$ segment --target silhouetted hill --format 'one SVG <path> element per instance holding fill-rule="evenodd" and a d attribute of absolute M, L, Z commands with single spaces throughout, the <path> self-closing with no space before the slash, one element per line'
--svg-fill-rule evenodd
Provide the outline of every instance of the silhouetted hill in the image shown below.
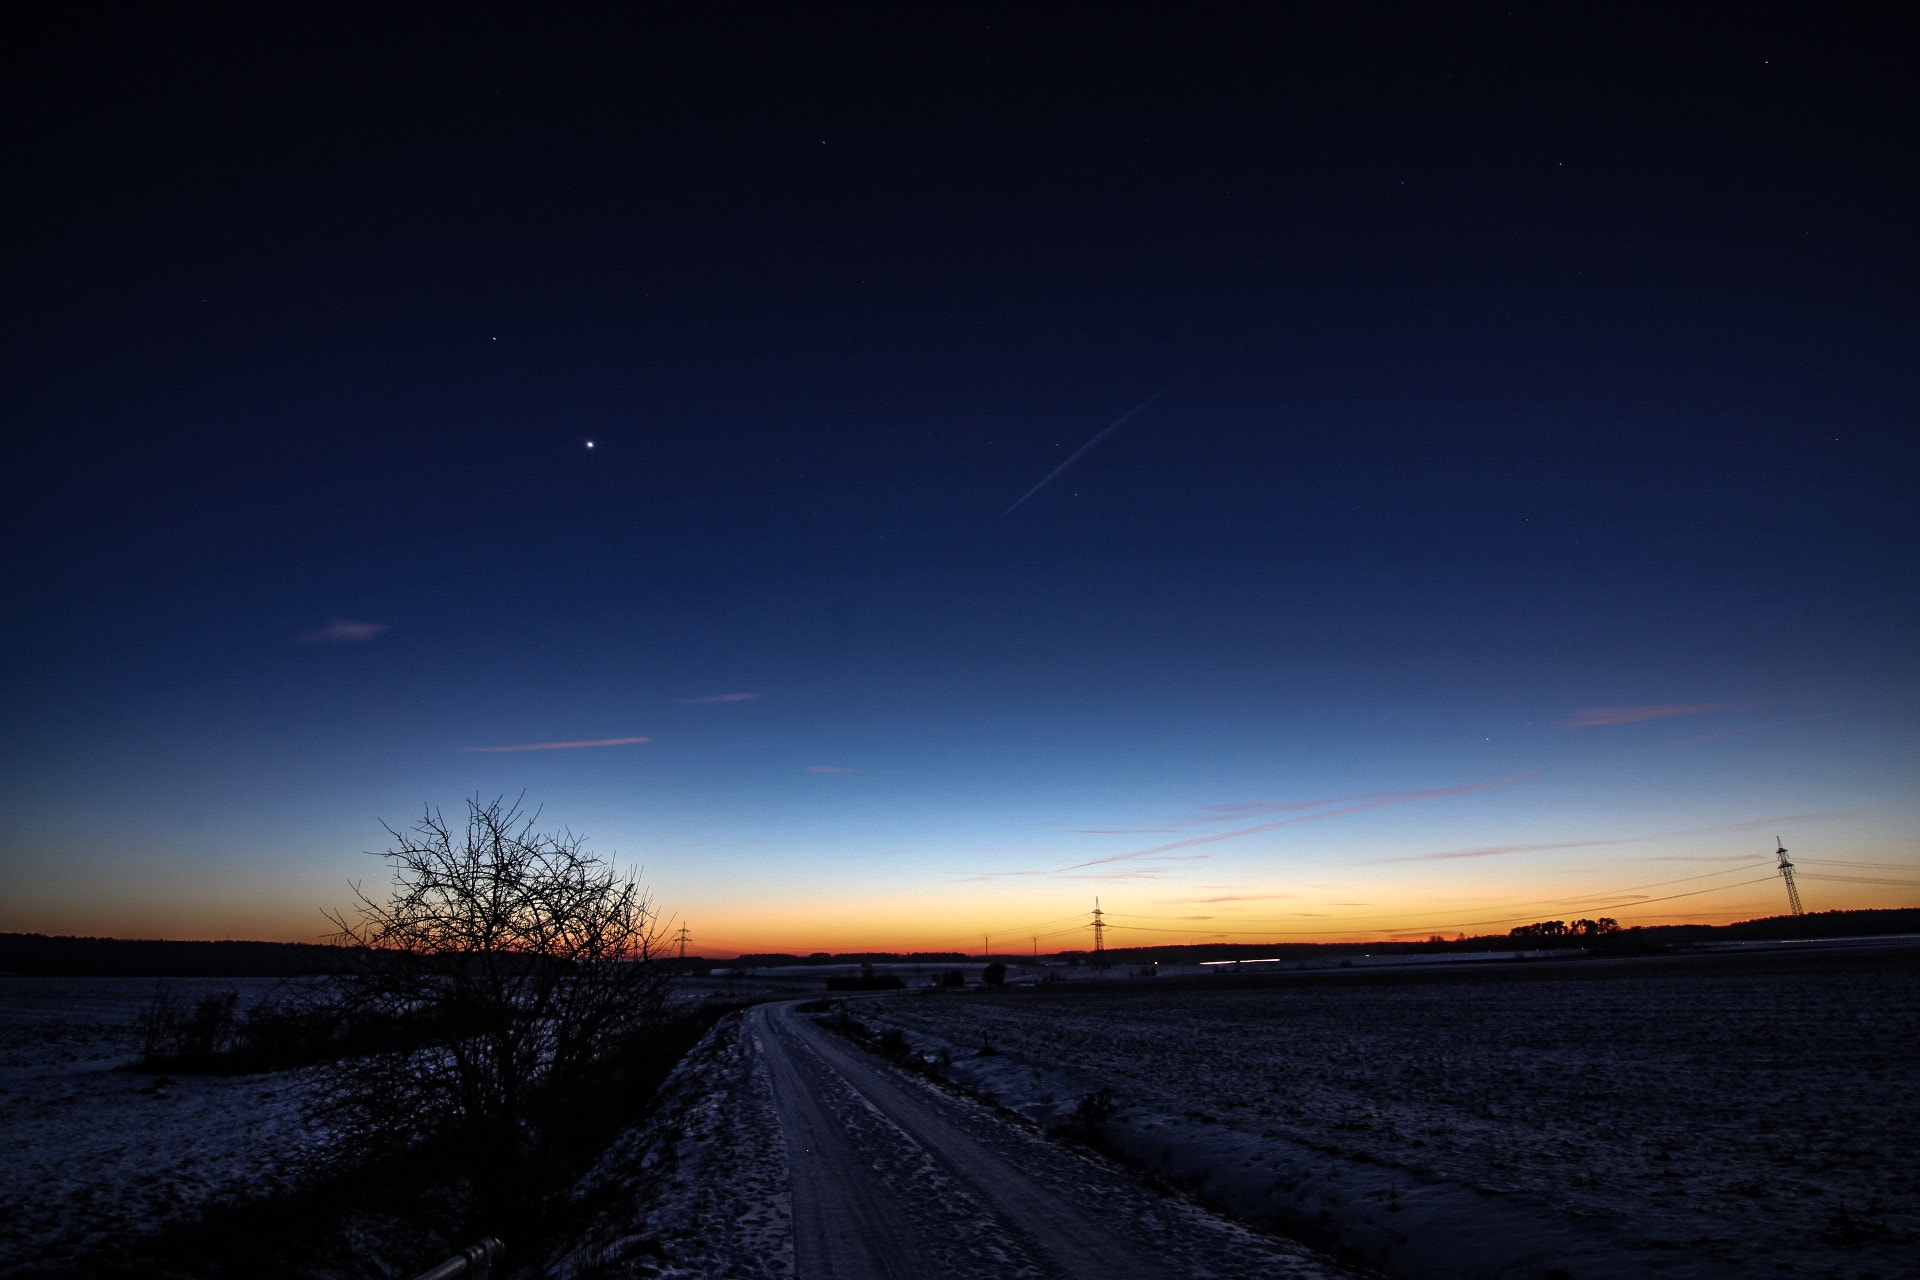
<path fill-rule="evenodd" d="M 286 977 L 341 972 L 349 966 L 351 951 L 330 945 L 249 941 L 197 941 L 133 940 L 10 933 L 0 935 L 0 974 L 44 976 L 205 977 Z"/>

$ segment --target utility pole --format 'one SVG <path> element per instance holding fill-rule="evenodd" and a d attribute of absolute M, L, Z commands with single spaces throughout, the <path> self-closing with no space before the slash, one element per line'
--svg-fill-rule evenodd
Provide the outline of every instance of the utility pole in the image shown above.
<path fill-rule="evenodd" d="M 1103 970 L 1106 966 L 1103 937 L 1105 925 L 1098 897 L 1096 897 L 1096 905 L 1092 913 L 1092 927 L 1094 939 L 1094 952 L 1092 968 Z"/>
<path fill-rule="evenodd" d="M 1777 835 L 1776 840 L 1777 848 L 1778 870 L 1786 885 L 1791 913 L 1795 916 L 1800 916 L 1805 914 L 1793 875 L 1793 865 L 1787 856 L 1788 851 Z"/>
<path fill-rule="evenodd" d="M 683 961 L 686 957 L 686 952 L 689 939 L 689 930 L 684 921 L 677 932 L 678 950 L 679 958 Z"/>

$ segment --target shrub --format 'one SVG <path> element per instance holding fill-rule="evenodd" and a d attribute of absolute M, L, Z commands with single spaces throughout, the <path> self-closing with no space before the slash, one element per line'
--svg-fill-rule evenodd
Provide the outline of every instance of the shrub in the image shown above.
<path fill-rule="evenodd" d="M 138 1024 L 141 1041 L 140 1069 L 181 1073 L 245 1074 L 308 1066 L 332 1060 L 348 1052 L 365 1052 L 383 1038 L 372 1025 L 358 1027 L 349 1036 L 324 988 L 282 989 L 241 1010 L 237 991 L 214 992 L 187 1006 L 161 981 Z"/>
<path fill-rule="evenodd" d="M 188 1008 L 163 981 L 156 983 L 153 997 L 140 1022 L 142 1066 L 180 1070 L 201 1067 L 232 1047 L 239 1021 L 236 1016 L 239 994 L 233 991 L 208 993 Z"/>
<path fill-rule="evenodd" d="M 335 1011 L 346 1027 L 385 1026 L 404 1030 L 373 1050 L 340 1059 L 326 1070 L 318 1115 L 353 1153 L 382 1156 L 429 1138 L 455 1139 L 478 1168 L 508 1173 L 536 1147 L 541 1121 L 578 1104 L 574 1094 L 604 1073 L 605 1062 L 645 1051 L 640 1041 L 663 1023 L 667 979 L 653 960 L 658 944 L 655 909 L 636 877 L 589 853 L 574 834 L 538 832 L 517 802 L 469 800 L 463 830 L 431 809 L 384 851 L 393 876 L 384 900 L 355 889 L 355 915 L 334 917 L 342 941 L 361 949 L 362 965 L 339 980 Z"/>
<path fill-rule="evenodd" d="M 900 989 L 906 986 L 904 979 L 892 974 L 877 974 L 871 963 L 864 963 L 858 976 L 838 976 L 828 977 L 827 990 L 853 990 L 858 991 Z"/>

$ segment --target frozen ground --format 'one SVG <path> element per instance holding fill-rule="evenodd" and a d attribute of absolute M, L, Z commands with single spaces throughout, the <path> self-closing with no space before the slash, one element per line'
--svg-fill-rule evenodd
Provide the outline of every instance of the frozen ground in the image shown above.
<path fill-rule="evenodd" d="M 658 1108 L 648 1123 L 622 1137 L 603 1156 L 576 1193 L 591 1217 L 583 1237 L 557 1260 L 556 1275 L 564 1280 L 619 1276 L 742 1278 L 781 1280 L 794 1275 L 786 1156 L 764 1063 L 752 1052 L 738 1014 L 723 1019 L 684 1059 L 661 1090 Z"/>
<path fill-rule="evenodd" d="M 1154 1192 L 1134 1176 L 964 1097 L 886 1064 L 800 1016 L 788 1005 L 764 1006 L 724 1020 L 678 1069 L 653 1120 L 609 1151 L 581 1191 L 597 1212 L 585 1238 L 561 1260 L 556 1272 L 568 1280 L 608 1277 L 826 1277 L 850 1280 L 1331 1280 L 1346 1273 L 1308 1249 L 1252 1231 L 1179 1197 Z"/>
<path fill-rule="evenodd" d="M 150 1229 L 193 1214 L 216 1199 L 269 1192 L 285 1184 L 302 1143 L 299 1085 L 288 1075 L 160 1078 L 113 1069 L 133 1060 L 139 1045 L 131 1026 L 152 995 L 152 980 L 134 979 L 0 977 L 0 1152 L 0 1276 L 47 1270 L 113 1234 Z M 272 985 L 265 981 L 179 979 L 169 985 L 189 1000 L 214 989 L 256 994 Z"/>
<path fill-rule="evenodd" d="M 864 998 L 855 1005 L 869 1022 L 903 1028 L 920 1049 L 952 1058 L 949 1073 L 1042 1123 L 1059 1123 L 1086 1092 L 1109 1087 L 1119 1108 L 1109 1136 L 1119 1150 L 1250 1218 L 1284 1224 L 1399 1275 L 1778 1275 L 1864 1278 L 1920 1275 L 1920 1090 L 1920 952 L 1912 949 L 1499 966 L 1452 973 L 1234 976 Z"/>

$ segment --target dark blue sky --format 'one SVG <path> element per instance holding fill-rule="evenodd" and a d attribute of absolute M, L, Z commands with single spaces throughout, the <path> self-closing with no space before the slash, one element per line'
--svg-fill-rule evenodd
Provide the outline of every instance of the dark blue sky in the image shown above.
<path fill-rule="evenodd" d="M 1656 859 L 1757 857 L 1774 832 L 1875 879 L 1916 879 L 1915 483 L 1913 39 L 1897 10 L 1748 9 L 1741 20 L 1476 8 L 1305 10 L 1259 25 L 1181 10 L 712 8 L 593 16 L 310 8 L 299 16 L 141 6 L 9 18 L 5 785 L 0 928 L 309 937 L 387 821 L 476 792 L 518 791 L 648 870 L 665 903 L 721 947 L 932 944 L 1067 916 L 1096 890 L 1158 920 L 1181 898 L 1286 901 L 1299 911 L 1181 929 L 1447 928 L 1662 880 Z M 1075 871 L 1224 819 L 1326 803 L 1325 820 Z M 1765 885 L 1644 910 L 1716 918 L 1776 908 Z M 1090 437 L 1163 387 L 1166 393 L 1008 517 L 1001 512 Z M 1834 880 L 1825 905 L 1867 905 L 1911 890 Z M 1363 869 L 1457 852 L 1430 881 Z M 470 749 L 638 737 L 648 742 L 518 753 Z M 1342 796 L 1415 797 L 1346 813 Z"/>

